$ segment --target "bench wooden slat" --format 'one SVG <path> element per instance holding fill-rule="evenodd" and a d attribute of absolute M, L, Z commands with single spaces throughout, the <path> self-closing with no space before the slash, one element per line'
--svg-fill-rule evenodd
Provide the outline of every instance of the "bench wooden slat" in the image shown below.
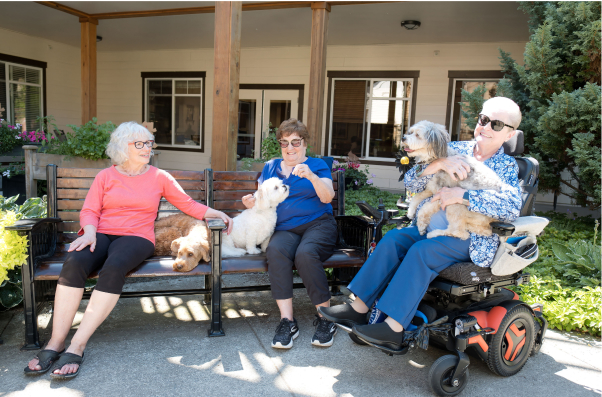
<path fill-rule="evenodd" d="M 93 178 L 57 178 L 57 188 L 79 188 L 88 189 L 91 187 L 94 180 Z"/>
<path fill-rule="evenodd" d="M 57 198 L 62 199 L 85 199 L 87 194 L 89 190 L 87 189 L 57 189 Z"/>
<path fill-rule="evenodd" d="M 213 171 L 213 177 L 214 181 L 257 181 L 262 172 L 243 171 L 243 172 L 220 171 Z"/>
<path fill-rule="evenodd" d="M 214 190 L 248 190 L 255 191 L 257 190 L 258 182 L 256 181 L 214 181 L 213 186 Z"/>
<path fill-rule="evenodd" d="M 200 191 L 201 190 L 205 191 L 205 183 L 206 182 L 202 181 L 201 181 L 179 180 L 178 182 L 183 189 L 186 190 L 196 190 Z"/>
<path fill-rule="evenodd" d="M 103 169 L 81 168 L 71 168 L 57 167 L 57 174 L 58 178 L 93 178 Z"/>
<path fill-rule="evenodd" d="M 58 230 L 62 232 L 78 232 L 80 228 L 80 224 L 78 220 L 77 222 L 62 222 L 58 224 Z"/>
<path fill-rule="evenodd" d="M 254 190 L 250 190 L 246 191 L 215 191 L 213 192 L 214 202 L 218 201 L 237 200 L 241 200 L 242 197 L 248 194 L 252 194 L 256 191 Z"/>
<path fill-rule="evenodd" d="M 84 200 L 57 200 L 57 208 L 60 210 L 70 210 L 72 209 L 77 210 L 81 210 L 83 206 L 84 202 Z"/>
<path fill-rule="evenodd" d="M 78 211 L 59 211 L 58 214 L 59 218 L 60 218 L 64 221 L 74 221 L 79 222 L 79 218 L 80 212 Z"/>
<path fill-rule="evenodd" d="M 213 208 L 221 211 L 226 210 L 245 210 L 246 208 L 242 202 L 243 201 L 214 201 Z"/>

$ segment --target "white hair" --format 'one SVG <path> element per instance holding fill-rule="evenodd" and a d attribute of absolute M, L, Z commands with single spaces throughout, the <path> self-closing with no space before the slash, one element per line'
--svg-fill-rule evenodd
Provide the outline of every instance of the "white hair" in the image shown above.
<path fill-rule="evenodd" d="M 111 159 L 113 164 L 120 165 L 127 161 L 129 158 L 128 143 L 140 140 L 141 141 L 154 140 L 154 136 L 143 126 L 133 121 L 130 122 L 125 122 L 119 125 L 116 130 L 112 132 L 109 144 L 107 146 L 106 153 Z M 151 150 L 151 156 L 154 154 Z"/>
<path fill-rule="evenodd" d="M 483 107 L 483 111 L 487 108 L 498 111 L 502 111 L 507 114 L 509 119 L 508 124 L 513 126 L 516 130 L 520 124 L 522 119 L 522 115 L 519 106 L 512 100 L 508 98 L 504 97 L 494 97 L 484 102 Z"/>

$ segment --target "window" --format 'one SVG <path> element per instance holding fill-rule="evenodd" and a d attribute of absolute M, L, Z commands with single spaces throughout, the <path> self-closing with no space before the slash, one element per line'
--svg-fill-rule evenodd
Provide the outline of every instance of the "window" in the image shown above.
<path fill-rule="evenodd" d="M 466 124 L 461 114 L 461 108 L 460 103 L 462 100 L 462 89 L 472 93 L 480 85 L 485 85 L 486 89 L 483 99 L 488 99 L 495 96 L 497 89 L 498 82 L 503 76 L 502 72 L 498 71 L 450 71 L 448 75 L 450 82 L 448 97 L 448 105 L 446 118 L 448 130 L 452 141 L 463 141 L 472 140 L 474 136 L 474 129 L 469 128 Z"/>
<path fill-rule="evenodd" d="M 345 157 L 351 154 L 366 160 L 373 160 L 387 164 L 393 161 L 398 150 L 403 135 L 413 121 L 418 72 L 329 72 L 329 108 L 327 137 L 328 155 Z"/>
<path fill-rule="evenodd" d="M 22 125 L 24 130 L 35 130 L 39 128 L 38 117 L 44 116 L 44 82 L 46 63 L 0 54 L 0 104 L 6 109 L 1 116 L 12 123 L 18 123 Z"/>
<path fill-rule="evenodd" d="M 155 129 L 155 140 L 159 148 L 182 150 L 191 149 L 197 151 L 204 151 L 204 114 L 203 109 L 205 72 L 174 72 L 142 73 L 144 94 L 145 96 L 143 116 L 144 121 L 152 122 Z"/>

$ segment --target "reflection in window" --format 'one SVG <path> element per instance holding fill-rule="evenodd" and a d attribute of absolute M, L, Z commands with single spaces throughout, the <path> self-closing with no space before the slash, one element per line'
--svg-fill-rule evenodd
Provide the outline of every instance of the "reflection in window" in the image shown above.
<path fill-rule="evenodd" d="M 202 148 L 201 132 L 202 128 L 202 79 L 156 79 L 146 78 L 146 84 L 147 94 L 146 121 L 153 122 L 156 129 L 155 140 L 158 144 Z"/>
<path fill-rule="evenodd" d="M 330 156 L 347 156 L 351 154 L 365 158 L 380 158 L 391 159 L 399 149 L 401 138 L 407 130 L 410 120 L 412 85 L 412 80 L 352 80 L 334 79 L 334 86 L 332 102 Z"/>
<path fill-rule="evenodd" d="M 256 107 L 257 105 L 256 100 L 239 99 L 239 114 L 238 121 L 239 119 L 237 146 L 237 154 L 239 159 L 246 158 L 253 158 L 254 156 L 255 139 L 256 111 Z"/>
<path fill-rule="evenodd" d="M 43 102 L 42 79 L 42 69 L 32 67 L 13 64 L 5 62 L 0 62 L 0 104 L 5 110 L 0 117 L 14 124 L 18 123 L 22 125 L 22 129 L 29 131 L 38 129 L 40 127 L 37 118 L 42 116 Z"/>
<path fill-rule="evenodd" d="M 476 88 L 484 84 L 486 88 L 483 98 L 486 100 L 495 96 L 498 84 L 498 80 L 492 81 L 486 81 L 482 80 L 478 81 L 456 80 L 455 85 L 453 104 L 453 108 L 450 138 L 454 141 L 468 141 L 473 139 L 474 135 L 474 129 L 469 128 L 462 116 L 460 103 L 462 100 L 462 89 L 472 93 Z"/>

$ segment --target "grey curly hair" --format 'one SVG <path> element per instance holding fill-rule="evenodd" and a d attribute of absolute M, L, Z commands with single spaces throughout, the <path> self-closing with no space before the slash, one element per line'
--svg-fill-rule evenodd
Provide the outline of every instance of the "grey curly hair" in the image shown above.
<path fill-rule="evenodd" d="M 112 132 L 109 144 L 107 146 L 106 153 L 111 159 L 113 164 L 120 165 L 127 161 L 129 157 L 128 152 L 128 143 L 140 140 L 145 141 L 150 140 L 154 140 L 154 136 L 143 126 L 133 121 L 130 122 L 125 122 L 119 125 L 116 130 Z M 151 150 L 151 156 L 154 154 Z"/>

